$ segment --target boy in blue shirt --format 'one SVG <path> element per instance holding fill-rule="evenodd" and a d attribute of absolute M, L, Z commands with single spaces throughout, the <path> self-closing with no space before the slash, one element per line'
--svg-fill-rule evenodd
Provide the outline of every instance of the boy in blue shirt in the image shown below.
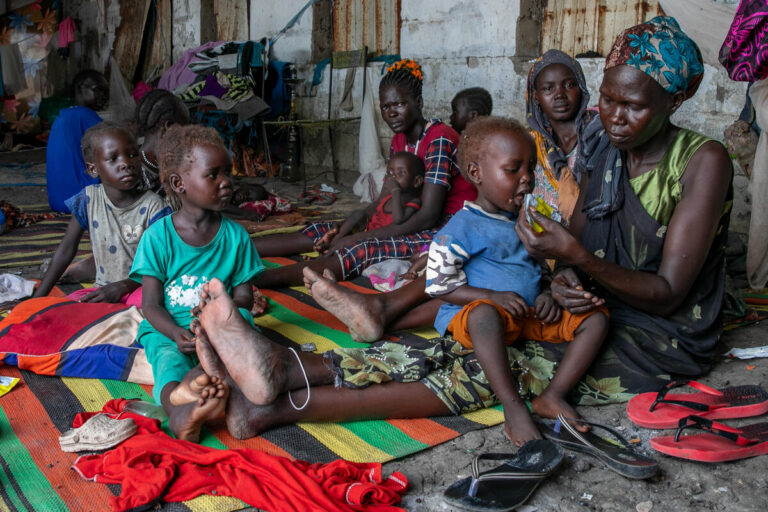
<path fill-rule="evenodd" d="M 426 275 L 426 293 L 446 301 L 437 314 L 434 327 L 442 334 L 448 332 L 465 347 L 473 349 L 492 389 L 504 407 L 505 429 L 511 440 L 519 446 L 532 439 L 541 437 L 516 389 L 517 383 L 510 368 L 506 346 L 521 338 L 552 342 L 571 342 L 553 379 L 543 393 L 532 402 L 532 411 L 542 417 L 555 418 L 559 413 L 569 418 L 579 418 L 578 413 L 565 401 L 565 395 L 587 369 L 596 355 L 607 333 L 607 314 L 603 308 L 577 315 L 559 309 L 548 289 L 540 290 L 541 273 L 539 265 L 528 253 L 514 229 L 526 195 L 532 191 L 537 152 L 527 130 L 512 120 L 482 116 L 469 124 L 463 133 L 457 156 L 462 175 L 479 190 L 477 201 L 466 203 L 435 236 L 430 246 Z"/>

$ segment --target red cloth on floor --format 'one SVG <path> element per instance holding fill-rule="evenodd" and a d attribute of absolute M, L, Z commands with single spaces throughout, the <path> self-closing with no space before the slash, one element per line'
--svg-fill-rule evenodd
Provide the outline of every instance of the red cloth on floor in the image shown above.
<path fill-rule="evenodd" d="M 139 433 L 106 453 L 78 457 L 73 467 L 83 478 L 105 484 L 122 484 L 121 496 L 109 498 L 114 511 L 129 510 L 162 500 L 168 502 L 185 501 L 202 494 L 233 496 L 255 507 L 273 512 L 314 511 L 350 511 L 399 512 L 404 510 L 395 506 L 408 487 L 406 477 L 397 471 L 384 480 L 379 463 L 355 463 L 339 460 L 326 464 L 312 464 L 271 455 L 252 449 L 220 450 L 173 438 L 162 432 L 146 432 L 153 429 L 146 422 L 157 425 L 157 421 L 126 413 L 120 417 L 141 418 Z M 112 413 L 121 409 L 125 401 L 111 400 L 103 412 Z M 79 421 L 86 419 L 80 415 Z"/>

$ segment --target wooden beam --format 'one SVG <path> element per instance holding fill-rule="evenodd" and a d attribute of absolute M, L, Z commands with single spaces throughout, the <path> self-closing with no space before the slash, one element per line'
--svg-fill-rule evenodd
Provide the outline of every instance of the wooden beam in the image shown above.
<path fill-rule="evenodd" d="M 213 10 L 216 23 L 216 39 L 222 41 L 239 41 L 249 39 L 248 0 L 214 0 Z"/>
<path fill-rule="evenodd" d="M 172 23 L 173 17 L 171 0 L 157 0 L 156 3 L 157 12 L 155 20 L 153 37 L 149 51 L 148 58 L 145 59 L 141 75 L 144 80 L 152 77 L 156 77 L 156 71 L 161 71 L 171 65 L 170 59 L 172 54 Z"/>
<path fill-rule="evenodd" d="M 114 50 L 113 54 L 123 77 L 129 81 L 133 80 L 140 57 L 141 48 L 150 0 L 121 1 L 120 10 L 121 22 L 115 33 Z"/>

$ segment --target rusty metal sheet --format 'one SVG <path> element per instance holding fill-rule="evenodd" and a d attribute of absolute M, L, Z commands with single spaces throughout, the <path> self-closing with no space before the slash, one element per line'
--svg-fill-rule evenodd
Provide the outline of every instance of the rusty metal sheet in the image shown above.
<path fill-rule="evenodd" d="M 594 51 L 603 56 L 607 55 L 618 33 L 627 28 L 663 13 L 657 0 L 549 0 L 543 10 L 542 33 L 542 51 L 555 48 L 561 50 L 570 55 L 574 55 L 589 51 Z"/>
<path fill-rule="evenodd" d="M 358 49 L 367 46 L 369 50 L 379 53 L 399 53 L 400 17 L 400 0 L 338 0 L 334 3 L 333 20 L 333 31 L 334 51 L 346 51 Z"/>

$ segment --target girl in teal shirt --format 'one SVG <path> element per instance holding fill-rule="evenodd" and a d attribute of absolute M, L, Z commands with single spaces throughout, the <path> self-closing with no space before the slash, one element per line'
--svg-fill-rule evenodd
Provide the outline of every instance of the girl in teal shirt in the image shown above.
<path fill-rule="evenodd" d="M 227 384 L 206 375 L 198 368 L 194 336 L 189 328 L 193 320 L 192 310 L 199 304 L 202 285 L 214 278 L 220 279 L 231 293 L 243 316 L 252 325 L 251 309 L 253 298 L 250 281 L 265 269 L 245 229 L 219 213 L 229 205 L 234 191 L 231 175 L 232 162 L 228 152 L 215 130 L 197 125 L 170 127 L 161 142 L 159 160 L 161 182 L 168 195 L 177 197 L 181 204 L 179 211 L 153 224 L 142 236 L 129 277 L 142 283 L 143 291 L 142 308 L 146 318 L 140 326 L 137 341 L 144 347 L 154 375 L 154 398 L 162 405 L 169 417 L 169 426 L 178 438 L 197 441 L 201 426 L 205 423 L 223 416 L 228 394 Z"/>

